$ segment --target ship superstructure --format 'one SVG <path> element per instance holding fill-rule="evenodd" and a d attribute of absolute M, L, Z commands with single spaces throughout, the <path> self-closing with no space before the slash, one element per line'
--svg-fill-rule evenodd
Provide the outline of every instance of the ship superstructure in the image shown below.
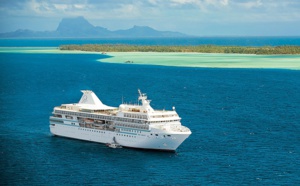
<path fill-rule="evenodd" d="M 138 148 L 175 151 L 178 147 L 191 133 L 190 129 L 181 125 L 180 118 L 174 108 L 170 111 L 162 110 L 154 110 L 150 105 L 150 100 L 147 100 L 147 96 L 139 91 L 139 100 L 142 104 L 126 104 L 122 103 L 119 107 L 114 107 L 108 106 L 102 103 L 92 90 L 82 90 L 83 95 L 78 103 L 68 104 L 63 104 L 60 106 L 54 107 L 53 114 L 50 118 L 50 132 L 54 135 L 90 141 L 109 144 L 114 143 L 126 147 Z"/>

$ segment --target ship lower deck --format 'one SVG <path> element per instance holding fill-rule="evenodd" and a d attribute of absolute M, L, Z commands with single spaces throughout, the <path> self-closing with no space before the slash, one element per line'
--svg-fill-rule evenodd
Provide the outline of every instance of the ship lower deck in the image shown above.
<path fill-rule="evenodd" d="M 190 134 L 186 133 L 181 134 L 177 134 L 152 133 L 151 131 L 127 130 L 126 129 L 114 131 L 108 130 L 102 130 L 82 127 L 73 125 L 63 124 L 50 124 L 50 130 L 53 135 L 89 141 L 100 143 L 111 143 L 115 141 L 122 146 L 126 147 L 146 149 L 162 150 L 171 151 L 175 151 L 177 148 Z"/>

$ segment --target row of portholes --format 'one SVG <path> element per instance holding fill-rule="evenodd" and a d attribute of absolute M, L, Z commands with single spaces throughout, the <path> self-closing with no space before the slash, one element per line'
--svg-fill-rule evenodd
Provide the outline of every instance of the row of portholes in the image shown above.
<path fill-rule="evenodd" d="M 121 129 L 121 131 L 131 132 L 136 133 L 141 133 L 141 131 L 128 129 Z"/>
<path fill-rule="evenodd" d="M 106 133 L 104 131 L 94 130 L 88 129 L 84 129 L 78 128 L 78 130 L 82 130 L 87 131 L 101 133 Z"/>
<path fill-rule="evenodd" d="M 163 135 L 163 137 L 167 137 L 165 136 L 170 137 L 171 137 L 171 135 Z M 155 136 L 158 136 L 158 134 L 155 134 Z M 152 132 L 151 135 L 153 135 Z"/>
<path fill-rule="evenodd" d="M 121 134 L 117 134 L 117 136 L 121 136 L 128 137 L 136 138 L 136 136 L 129 135 Z"/>

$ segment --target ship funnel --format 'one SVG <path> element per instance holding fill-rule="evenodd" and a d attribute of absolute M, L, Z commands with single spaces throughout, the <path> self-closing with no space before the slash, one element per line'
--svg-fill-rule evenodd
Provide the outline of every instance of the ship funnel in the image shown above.
<path fill-rule="evenodd" d="M 81 104 L 86 104 L 99 105 L 103 105 L 103 104 L 95 94 L 93 91 L 89 90 L 83 90 L 81 91 L 83 94 L 79 102 Z"/>

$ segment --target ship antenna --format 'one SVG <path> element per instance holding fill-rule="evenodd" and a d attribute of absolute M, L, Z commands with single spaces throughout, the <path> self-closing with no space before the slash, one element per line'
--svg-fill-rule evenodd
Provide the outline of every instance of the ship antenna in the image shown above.
<path fill-rule="evenodd" d="M 138 91 L 139 95 L 138 100 L 138 106 L 139 104 L 139 100 L 141 100 L 143 95 L 142 94 L 139 88 Z"/>

